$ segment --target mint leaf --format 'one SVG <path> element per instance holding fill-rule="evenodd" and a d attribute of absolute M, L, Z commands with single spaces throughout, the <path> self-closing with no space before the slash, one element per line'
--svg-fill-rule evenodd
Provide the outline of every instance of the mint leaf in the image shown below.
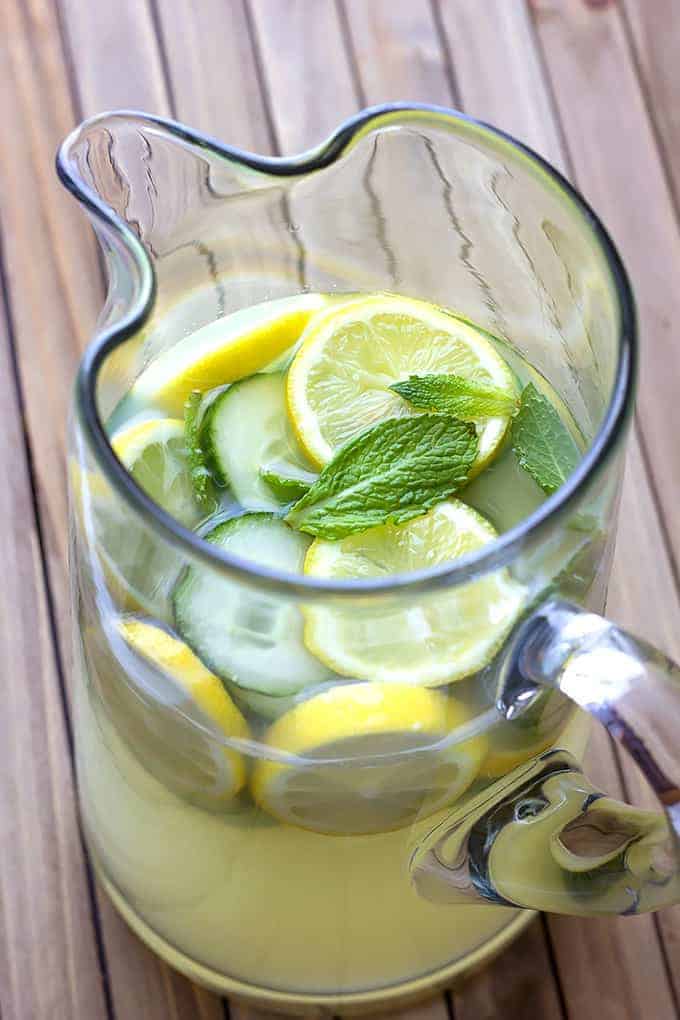
<path fill-rule="evenodd" d="M 285 503 L 297 500 L 304 496 L 317 479 L 318 475 L 304 470 L 291 463 L 281 461 L 261 468 L 259 472 L 260 476 L 268 485 L 277 499 Z"/>
<path fill-rule="evenodd" d="M 416 407 L 438 413 L 448 414 L 465 421 L 476 421 L 498 416 L 510 416 L 517 412 L 517 400 L 513 395 L 491 385 L 487 385 L 453 375 L 429 375 L 421 376 L 413 375 L 407 380 L 392 384 L 390 388 Z"/>
<path fill-rule="evenodd" d="M 336 539 L 386 523 L 401 523 L 423 514 L 432 506 L 450 496 L 464 484 L 478 451 L 478 440 L 474 426 L 449 416 L 423 415 L 409 418 L 389 419 L 378 424 L 348 442 L 322 471 L 318 479 L 286 516 L 287 522 L 302 531 L 328 539 Z"/>
<path fill-rule="evenodd" d="M 189 464 L 189 468 L 194 494 L 197 502 L 201 509 L 207 512 L 213 512 L 217 507 L 212 479 L 206 463 L 205 455 L 200 440 L 200 431 L 202 419 L 201 408 L 203 400 L 203 394 L 199 391 L 193 391 L 186 400 L 184 408 L 185 437 Z"/>
<path fill-rule="evenodd" d="M 549 400 L 541 394 L 533 384 L 529 383 L 522 392 L 519 411 L 513 423 L 511 440 L 513 449 L 521 465 L 547 494 L 551 494 L 563 484 L 578 464 L 581 453 L 575 441 Z"/>

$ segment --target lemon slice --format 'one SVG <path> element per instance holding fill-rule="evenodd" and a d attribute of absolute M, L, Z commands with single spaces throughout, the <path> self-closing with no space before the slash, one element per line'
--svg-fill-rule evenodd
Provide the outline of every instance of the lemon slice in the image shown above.
<path fill-rule="evenodd" d="M 150 497 L 171 515 L 188 527 L 195 525 L 200 518 L 200 511 L 196 502 L 188 463 L 183 420 L 169 418 L 147 420 L 133 425 L 114 436 L 111 443 L 114 451 L 135 480 Z"/>
<path fill-rule="evenodd" d="M 243 756 L 225 745 L 225 738 L 248 738 L 250 729 L 217 677 L 209 671 L 183 642 L 155 623 L 131 617 L 118 620 L 117 628 L 126 645 L 156 669 L 144 675 L 132 656 L 119 658 L 118 677 L 108 676 L 105 701 L 121 731 L 153 774 L 176 792 L 200 803 L 216 804 L 231 800 L 245 784 L 246 770 Z M 95 669 L 102 662 L 94 655 Z"/>
<path fill-rule="evenodd" d="M 512 579 L 506 570 L 497 570 L 469 583 L 418 596 L 406 595 L 403 599 L 364 605 L 360 611 L 349 605 L 311 605 L 305 608 L 304 642 L 316 657 L 340 674 L 357 678 L 435 686 L 461 679 L 481 669 L 493 656 L 516 617 L 525 599 L 524 588 Z M 407 573 L 447 562 L 479 549 L 497 536 L 489 521 L 457 499 L 441 503 L 423 516 L 401 525 L 385 525 L 333 542 L 316 539 L 307 552 L 304 568 L 307 575 L 333 579 L 363 579 Z"/>
<path fill-rule="evenodd" d="M 299 758 L 299 765 L 259 759 L 252 774 L 251 789 L 256 802 L 269 813 L 287 823 L 329 834 L 364 834 L 388 831 L 407 825 L 457 800 L 474 780 L 488 747 L 484 736 L 471 736 L 457 743 L 445 738 L 471 718 L 467 707 L 439 692 L 403 685 L 362 683 L 339 685 L 304 702 L 281 717 L 264 735 L 265 744 Z"/>
<path fill-rule="evenodd" d="M 327 299 L 321 294 L 301 294 L 249 307 L 217 320 L 186 336 L 156 357 L 137 379 L 131 394 L 141 406 L 157 405 L 174 414 L 180 414 L 187 398 L 194 389 L 205 391 L 250 375 L 266 367 L 297 341 L 312 316 L 327 304 Z"/>
<path fill-rule="evenodd" d="M 287 409 L 298 440 L 309 458 L 319 466 L 326 464 L 346 441 L 383 419 L 419 413 L 388 386 L 411 375 L 452 374 L 493 385 L 516 395 L 515 375 L 484 333 L 466 322 L 427 303 L 403 297 L 388 295 L 373 295 L 330 310 L 312 322 L 290 367 L 287 384 Z M 472 471 L 477 474 L 494 454 L 507 432 L 509 417 L 497 417 L 478 424 L 479 452 Z"/>

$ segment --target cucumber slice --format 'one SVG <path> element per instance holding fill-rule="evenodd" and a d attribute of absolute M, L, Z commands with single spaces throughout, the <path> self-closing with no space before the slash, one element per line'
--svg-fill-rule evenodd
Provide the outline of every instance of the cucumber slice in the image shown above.
<path fill-rule="evenodd" d="M 321 683 L 333 674 L 308 652 L 303 643 L 303 620 L 299 608 L 289 600 L 262 592 L 255 592 L 204 567 L 188 567 L 173 592 L 172 601 L 177 629 L 185 641 L 211 670 L 237 686 L 275 696 L 294 694 L 309 685 Z M 304 557 L 310 542 L 307 536 L 294 531 L 279 518 L 271 514 L 251 513 L 220 524 L 204 537 L 209 542 L 242 558 L 292 573 L 302 573 Z"/>
<path fill-rule="evenodd" d="M 286 500 L 280 501 L 260 474 L 260 469 L 273 462 L 291 465 L 291 469 L 309 470 L 291 432 L 286 411 L 284 376 L 278 373 L 256 375 L 231 386 L 217 397 L 207 412 L 201 434 L 201 439 L 210 466 L 219 483 L 230 487 L 236 500 L 247 509 L 278 510 Z"/>

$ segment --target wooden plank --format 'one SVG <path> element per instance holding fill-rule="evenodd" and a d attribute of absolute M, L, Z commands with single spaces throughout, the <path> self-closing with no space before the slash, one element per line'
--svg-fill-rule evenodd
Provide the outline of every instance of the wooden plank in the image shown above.
<path fill-rule="evenodd" d="M 11 145 L 0 147 L 4 197 L 2 213 L 6 240 L 9 285 L 15 317 L 20 372 L 26 396 L 27 427 L 32 447 L 51 584 L 55 597 L 64 661 L 69 664 L 66 528 L 66 504 L 64 478 L 65 428 L 76 361 L 91 331 L 102 300 L 93 241 L 82 212 L 58 184 L 52 168 L 54 150 L 76 121 L 54 7 L 46 0 L 6 3 L 2 11 L 10 30 L 0 35 L 0 108 Z M 106 897 L 100 896 L 101 923 L 113 1001 L 118 1015 L 129 1020 L 223 1016 L 221 1001 L 197 990 L 146 952 L 119 918 Z M 116 78 L 131 89 L 134 76 L 120 75 L 120 69 L 103 59 L 95 31 L 99 7 L 89 5 L 66 12 L 66 30 L 91 31 L 80 36 L 75 50 L 86 71 L 79 85 L 83 96 L 92 84 L 89 110 L 124 103 L 160 107 L 163 87 L 153 52 L 145 65 L 149 76 L 146 85 L 136 78 L 141 93 L 115 93 Z M 148 34 L 143 6 L 115 6 L 117 46 L 127 31 L 130 47 L 121 44 L 120 52 L 132 52 Z M 45 238 L 40 258 L 35 258 L 34 237 Z M 104 78 L 95 88 L 96 70 L 101 62 Z M 84 988 L 88 984 L 87 970 L 82 967 Z M 77 13 L 81 25 L 72 25 Z"/>
<path fill-rule="evenodd" d="M 596 1017 L 600 1020 L 636 1020 L 644 1016 L 674 1020 L 676 1011 L 663 954 L 661 950 L 652 916 L 601 918 L 580 918 L 550 915 L 548 922 L 569 1014 L 578 1017 Z M 584 769 L 596 786 L 615 795 L 621 795 L 621 783 L 615 757 L 611 754 L 606 734 L 598 729 L 593 735 Z"/>
<path fill-rule="evenodd" d="M 438 995 L 416 1005 L 399 1009 L 394 1008 L 386 1012 L 370 1013 L 371 1020 L 384 1020 L 388 1017 L 400 1020 L 451 1020 L 444 995 Z M 231 1000 L 229 1007 L 230 1020 L 272 1020 L 272 1014 Z M 345 1014 L 337 1014 L 344 1017 Z M 282 1015 L 277 1013 L 277 1017 Z"/>
<path fill-rule="evenodd" d="M 678 597 L 676 584 L 659 526 L 657 511 L 649 488 L 638 485 L 638 479 L 643 478 L 645 470 L 639 445 L 632 443 L 628 456 L 624 492 L 631 494 L 622 509 L 617 530 L 617 553 L 614 558 L 608 602 L 608 614 L 617 622 L 655 644 L 680 661 L 680 632 L 677 625 L 678 615 Z M 645 556 L 631 560 L 631 552 L 640 548 L 641 536 L 645 543 Z"/>
<path fill-rule="evenodd" d="M 676 381 L 680 372 L 676 324 L 680 317 L 680 293 L 676 284 L 680 270 L 680 238 L 675 213 L 617 5 L 588 5 L 572 0 L 556 5 L 549 0 L 536 0 L 533 6 L 536 26 L 579 186 L 598 209 L 620 248 L 635 289 L 641 330 L 642 350 L 638 409 L 646 448 L 651 452 L 650 464 L 676 560 L 680 557 L 680 516 L 677 512 L 677 493 L 680 486 L 680 464 L 675 437 L 680 424 Z"/>
<path fill-rule="evenodd" d="M 678 458 L 672 438 L 677 430 L 678 412 L 674 381 L 680 369 L 674 326 L 680 308 L 674 279 L 680 256 L 680 241 L 671 201 L 618 10 L 611 8 L 595 11 L 577 10 L 574 4 L 563 5 L 560 11 L 551 11 L 538 4 L 536 23 L 558 99 L 568 92 L 572 102 L 558 105 L 579 181 L 604 215 L 630 268 L 638 300 L 643 342 L 639 415 L 667 531 L 677 554 L 680 520 L 671 479 L 677 472 Z M 630 627 L 678 656 L 677 627 L 678 601 L 664 565 L 663 544 L 649 542 L 652 504 L 639 493 L 637 507 L 622 515 L 623 526 L 636 519 L 638 534 L 618 543 L 621 556 L 644 540 L 645 555 L 635 560 L 614 604 Z M 662 911 L 657 918 L 676 995 L 680 997 L 680 907 Z M 637 803 L 651 802 L 634 766 L 625 766 L 626 782 Z M 585 104 L 588 110 L 577 122 L 572 110 Z M 654 240 L 653 258 L 640 238 Z M 645 194 L 645 202 L 629 201 L 629 195 Z"/>
<path fill-rule="evenodd" d="M 252 16 L 257 49 L 260 56 L 263 77 L 269 92 L 278 149 L 288 154 L 295 153 L 321 141 L 343 120 L 355 112 L 358 101 L 349 64 L 341 42 L 341 28 L 336 5 L 329 3 L 310 3 L 306 0 L 248 0 Z"/>
<path fill-rule="evenodd" d="M 546 957 L 546 938 L 542 920 L 538 918 L 522 935 L 489 966 L 468 980 L 451 994 L 456 1020 L 495 1020 L 507 1017 L 513 1020 L 535 1020 L 563 1016 L 557 983 L 550 979 L 550 962 Z M 591 1015 L 585 1011 L 580 1016 L 584 1020 Z"/>
<path fill-rule="evenodd" d="M 680 150 L 680 76 L 677 58 L 680 46 L 680 22 L 676 0 L 654 0 L 654 4 L 646 0 L 624 0 L 622 9 L 627 17 L 628 27 L 632 36 L 637 66 L 646 95 L 647 109 L 657 129 L 657 136 L 665 156 L 665 169 L 670 178 L 677 208 L 680 204 L 680 165 L 676 156 Z"/>
<path fill-rule="evenodd" d="M 396 1017 L 400 1020 L 449 1020 L 450 1016 L 445 997 L 442 995 L 438 995 L 409 1007 L 393 1008 L 387 1011 L 371 1014 L 372 1020 L 388 1020 L 388 1018 Z"/>
<path fill-rule="evenodd" d="M 658 530 L 649 527 L 655 519 L 655 508 L 648 491 L 637 491 L 637 499 L 629 500 L 620 518 L 617 545 L 620 555 L 615 557 L 607 612 L 612 619 L 656 644 L 680 662 L 680 631 L 678 627 L 678 602 L 676 582 L 665 548 L 659 540 Z M 680 905 L 663 909 L 656 916 L 655 921 L 662 936 L 669 978 L 674 988 L 676 1004 L 680 998 Z M 656 809 L 659 805 L 636 767 L 630 764 L 624 770 L 628 799 L 636 805 Z M 639 447 L 633 447 L 629 456 L 628 469 L 633 478 L 640 477 L 641 469 L 636 462 L 640 457 Z M 640 547 L 640 536 L 645 536 L 645 557 L 634 557 L 634 569 L 626 555 Z M 641 559 L 645 567 L 636 584 L 635 576 Z"/>
<path fill-rule="evenodd" d="M 219 997 L 194 984 L 171 967 L 164 963 L 134 935 L 119 915 L 104 892 L 98 890 L 98 902 L 112 998 L 116 1020 L 208 1020 L 224 1020 L 224 1006 Z"/>
<path fill-rule="evenodd" d="M 477 0 L 451 0 L 437 4 L 443 34 L 454 69 L 460 102 L 466 112 L 479 119 L 496 124 L 533 148 L 559 166 L 565 165 L 559 135 L 545 83 L 539 55 L 535 46 L 531 21 L 523 3 L 509 4 L 492 0 L 482 11 Z"/>
<path fill-rule="evenodd" d="M 399 1008 L 395 1007 L 386 1012 L 370 1013 L 371 1020 L 384 1020 L 388 1017 L 398 1020 L 451 1020 L 444 995 L 439 994 L 414 1006 Z M 230 1020 L 272 1020 L 272 1014 L 231 1000 L 229 1007 Z M 346 1014 L 341 1013 L 337 1015 L 343 1018 Z M 348 1014 L 353 1016 L 357 1014 Z"/>
<path fill-rule="evenodd" d="M 67 551 L 65 470 L 66 422 L 75 364 L 98 312 L 102 296 L 92 267 L 97 265 L 94 240 L 75 204 L 58 184 L 52 165 L 57 142 L 72 128 L 75 119 L 64 68 L 56 20 L 48 0 L 7 1 L 3 6 L 4 31 L 0 33 L 0 112 L 9 144 L 0 145 L 0 175 L 3 181 L 2 219 L 9 288 L 15 322 L 20 372 L 26 395 L 27 428 L 34 454 L 39 505 L 51 577 L 60 592 L 66 592 Z M 68 599 L 56 599 L 64 661 L 69 662 Z"/>
<path fill-rule="evenodd" d="M 483 10 L 472 0 L 441 4 L 442 20 L 452 55 L 464 108 L 474 115 L 506 126 L 506 116 L 510 130 L 560 167 L 565 167 L 566 159 L 533 43 L 531 24 L 524 5 L 508 5 L 499 0 L 486 4 Z M 651 918 L 609 921 L 552 918 L 549 925 L 569 1011 L 582 1016 L 585 1000 L 596 1001 L 604 995 L 612 1014 L 636 1016 L 635 1009 L 642 1003 L 660 1016 L 675 1015 Z M 623 489 L 621 513 L 622 531 L 612 588 L 626 591 L 642 612 L 655 585 L 658 562 L 666 562 L 667 556 L 661 524 L 656 514 L 637 439 L 632 436 L 631 457 Z M 595 759 L 595 775 L 613 795 L 623 795 L 617 767 L 607 742 L 599 739 Z M 493 53 L 501 38 L 508 55 L 503 75 L 483 72 L 498 65 L 492 60 L 479 62 L 480 53 Z M 642 535 L 647 543 L 651 542 L 654 554 L 632 564 L 624 558 L 626 548 L 639 543 Z M 582 968 L 581 948 L 591 945 L 598 948 L 598 968 Z M 630 966 L 627 987 L 619 979 L 619 959 L 645 960 L 645 968 Z M 654 609 L 669 620 L 678 612 L 677 593 L 671 601 Z M 646 974 L 655 974 L 655 989 L 652 993 Z M 652 1005 L 650 995 L 659 996 Z"/>
<path fill-rule="evenodd" d="M 243 0 L 203 0 L 198 4 L 191 0 L 176 0 L 171 4 L 159 5 L 159 19 L 162 37 L 168 57 L 168 69 L 174 101 L 174 112 L 177 117 L 194 128 L 205 131 L 230 144 L 259 153 L 270 153 L 272 143 L 251 43 L 248 20 Z"/>
<path fill-rule="evenodd" d="M 73 79 L 80 102 L 82 116 L 119 108 L 135 108 L 158 114 L 167 114 L 171 108 L 149 0 L 118 0 L 114 3 L 83 3 L 78 0 L 56 0 L 61 6 L 67 51 L 71 64 Z"/>
<path fill-rule="evenodd" d="M 417 0 L 404 4 L 396 4 L 389 0 L 373 0 L 368 4 L 361 0 L 344 0 L 351 45 L 363 95 L 367 103 L 374 104 L 401 99 L 450 105 L 452 98 L 447 72 L 430 4 Z"/>
<path fill-rule="evenodd" d="M 94 244 L 74 206 L 57 183 L 51 165 L 57 141 L 72 127 L 74 119 L 53 10 L 42 0 L 3 5 L 4 31 L 0 35 L 0 109 L 10 145 L 0 146 L 0 175 L 4 181 L 2 215 L 8 288 L 11 299 L 21 378 L 26 398 L 26 430 L 34 455 L 35 481 L 50 579 L 62 596 L 54 601 L 62 643 L 62 662 L 69 663 L 68 606 L 66 576 L 66 500 L 64 476 L 65 424 L 74 364 L 100 303 L 97 288 L 83 287 L 95 263 Z M 83 996 L 84 1005 L 57 1006 L 64 988 L 54 991 L 51 980 L 28 974 L 29 966 L 40 967 L 44 938 L 58 946 L 62 941 L 56 908 L 54 925 L 49 921 L 52 893 L 45 889 L 43 928 L 33 947 L 16 931 L 6 940 L 23 958 L 12 980 L 21 978 L 22 994 L 55 996 L 55 1011 L 44 1015 L 104 1016 L 104 1004 L 89 991 L 97 967 L 87 889 L 82 877 L 76 885 L 69 875 L 62 879 L 66 909 L 79 911 L 62 942 L 68 957 L 73 938 L 84 947 L 64 961 L 58 980 L 74 982 L 74 967 L 78 974 L 76 996 Z M 67 763 L 56 760 L 60 744 L 55 731 L 41 783 L 42 790 L 57 789 L 60 807 L 58 839 L 53 832 L 47 806 L 45 812 L 46 832 L 33 832 L 36 853 L 70 850 L 70 869 L 84 867 L 73 810 L 72 780 Z M 45 643 L 35 641 L 35 633 L 45 634 L 43 592 L 35 592 L 31 614 L 39 625 L 24 635 L 27 654 L 45 656 L 44 673 L 36 661 L 27 688 L 39 690 L 38 681 L 43 683 L 48 734 L 63 724 L 54 669 L 48 666 Z M 40 868 L 25 847 L 26 860 L 36 867 L 29 896 L 19 884 L 16 891 L 26 922 L 36 914 L 34 904 L 42 905 Z M 13 724 L 26 749 L 35 748 L 34 733 L 21 734 L 19 717 Z M 16 518 L 25 529 L 28 514 L 16 508 Z M 41 238 L 40 258 L 36 258 L 36 238 Z M 26 720 L 31 718 L 27 704 L 22 704 Z M 20 621 L 32 619 L 27 611 L 20 614 Z M 54 881 L 60 881 L 59 869 L 53 868 Z M 24 1003 L 16 1016 L 25 1016 Z M 34 1015 L 42 1015 L 37 1001 Z"/>
<path fill-rule="evenodd" d="M 0 571 L 4 580 L 0 592 L 0 642 L 4 678 L 0 733 L 2 764 L 0 771 L 0 996 L 4 1020 L 52 1020 L 55 1016 L 82 1020 L 107 1020 L 103 978 L 99 965 L 84 855 L 78 838 L 73 784 L 64 716 L 62 710 L 30 480 L 6 322 L 7 310 L 0 292 L 0 406 L 3 412 L 0 433 L 0 461 L 5 469 L 0 490 Z"/>
<path fill-rule="evenodd" d="M 244 1004 L 231 999 L 229 1003 L 229 1020 L 270 1020 L 271 1014 L 253 1007 Z"/>

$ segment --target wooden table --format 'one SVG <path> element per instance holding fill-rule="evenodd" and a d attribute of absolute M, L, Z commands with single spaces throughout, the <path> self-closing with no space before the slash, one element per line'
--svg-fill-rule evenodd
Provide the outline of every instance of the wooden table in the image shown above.
<path fill-rule="evenodd" d="M 0 645 L 5 666 L 0 724 L 0 1014 L 3 1020 L 249 1020 L 264 1015 L 207 994 L 161 964 L 131 935 L 93 881 L 76 827 L 69 714 L 69 649 L 64 474 L 65 425 L 74 369 L 103 299 L 94 242 L 80 210 L 58 187 L 51 165 L 56 144 L 81 118 L 107 108 L 134 107 L 176 117 L 237 145 L 261 152 L 295 152 L 318 140 L 360 106 L 395 98 L 454 105 L 503 126 L 565 169 L 601 213 L 624 254 L 637 294 L 644 346 L 640 397 L 630 452 L 609 611 L 679 657 L 680 459 L 678 444 L 680 368 L 680 239 L 677 220 L 680 191 L 680 11 L 675 0 L 533 0 L 347 0 L 0 0 L 0 158 L 2 247 L 0 305 L 0 453 L 4 469 L 0 497 Z M 677 1017 L 680 991 L 680 908 L 651 917 L 596 921 L 554 917 L 537 921 L 493 966 L 458 991 L 397 1015 L 402 1018 L 664 1020 Z M 596 752 L 612 793 L 638 791 L 638 779 L 601 740 Z"/>

